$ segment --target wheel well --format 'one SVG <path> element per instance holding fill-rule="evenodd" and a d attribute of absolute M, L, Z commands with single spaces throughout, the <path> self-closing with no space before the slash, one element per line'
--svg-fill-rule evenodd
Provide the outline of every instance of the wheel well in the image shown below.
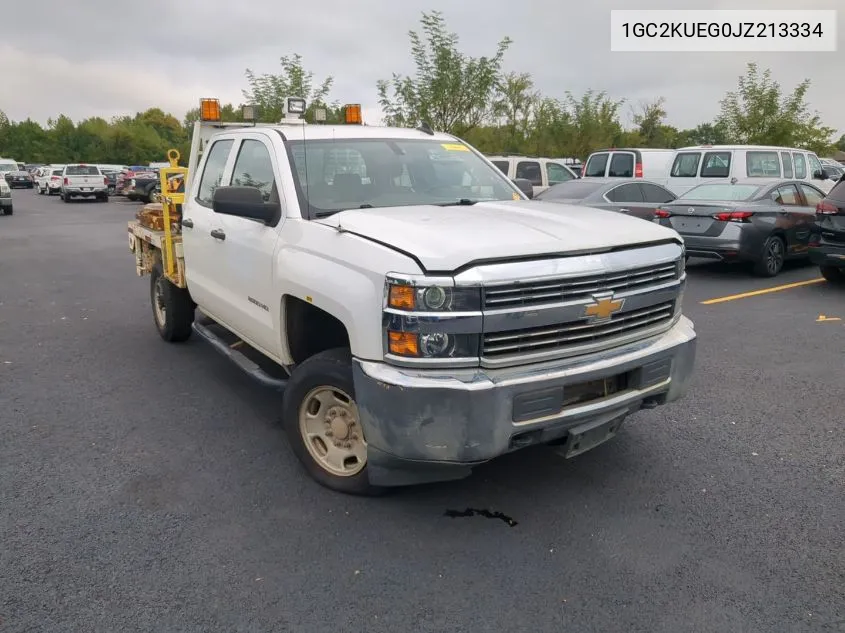
<path fill-rule="evenodd" d="M 317 353 L 327 350 L 340 347 L 349 347 L 349 335 L 343 323 L 331 314 L 297 297 L 285 296 L 284 303 L 285 325 L 289 351 L 295 364 L 298 365 Z"/>

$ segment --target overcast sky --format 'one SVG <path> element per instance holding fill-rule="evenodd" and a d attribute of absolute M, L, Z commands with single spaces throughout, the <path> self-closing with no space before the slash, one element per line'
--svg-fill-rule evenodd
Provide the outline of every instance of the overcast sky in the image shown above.
<path fill-rule="evenodd" d="M 531 0 L 429 0 L 424 3 L 411 0 L 319 0 L 315 2 L 280 2 L 276 0 L 146 0 L 140 3 L 106 3 L 99 0 L 41 0 L 34 5 L 24 2 L 4 2 L 0 60 L 0 109 L 15 121 L 29 117 L 42 122 L 63 112 L 75 120 L 92 116 L 109 117 L 159 106 L 181 118 L 204 95 L 239 103 L 247 66 L 258 73 L 276 72 L 280 55 L 301 53 L 305 66 L 319 77 L 335 76 L 333 99 L 364 104 L 366 122 L 374 123 L 378 116 L 375 82 L 396 72 L 412 72 L 407 32 L 418 27 L 421 10 L 442 9 L 451 29 L 459 34 L 463 51 L 476 56 L 493 54 L 497 41 L 506 34 L 514 41 L 505 59 L 506 70 L 532 73 L 538 89 L 549 96 L 562 97 L 567 90 L 579 94 L 588 89 L 603 90 L 632 104 L 664 95 L 671 124 L 687 128 L 715 117 L 724 91 L 733 89 L 748 60 L 772 69 L 777 80 L 788 90 L 805 78 L 813 80 L 808 99 L 827 124 L 845 133 L 842 72 L 845 61 L 845 3 L 841 0 L 803 0 L 807 9 L 840 9 L 838 53 L 708 54 L 610 53 L 610 9 L 797 8 L 795 0 L 745 0 L 740 8 L 731 0 Z M 623 111 L 623 123 L 629 124 L 628 107 Z M 165 21 L 156 29 L 156 15 Z"/>

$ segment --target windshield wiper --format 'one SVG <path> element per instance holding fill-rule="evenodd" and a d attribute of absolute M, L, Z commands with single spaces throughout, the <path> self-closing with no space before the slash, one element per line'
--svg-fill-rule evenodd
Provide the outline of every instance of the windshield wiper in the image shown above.
<path fill-rule="evenodd" d="M 479 201 L 466 198 L 462 198 L 454 202 L 441 203 L 437 203 L 436 207 L 437 206 L 444 206 L 442 207 L 451 206 L 470 206 L 474 205 Z"/>

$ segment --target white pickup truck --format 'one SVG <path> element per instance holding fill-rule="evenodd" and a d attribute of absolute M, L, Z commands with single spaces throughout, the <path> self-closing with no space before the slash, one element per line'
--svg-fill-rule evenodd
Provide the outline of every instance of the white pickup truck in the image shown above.
<path fill-rule="evenodd" d="M 62 183 L 60 193 L 61 199 L 68 204 L 73 197 L 94 198 L 99 202 L 108 202 L 108 178 L 101 172 L 99 167 L 95 165 L 77 164 L 69 164 L 64 167 L 62 175 Z"/>
<path fill-rule="evenodd" d="M 538 444 L 551 445 L 568 458 L 613 438 L 628 414 L 681 399 L 693 371 L 696 343 L 694 326 L 682 313 L 686 255 L 679 234 L 660 225 L 610 212 L 531 201 L 520 190 L 531 183 L 513 183 L 478 152 L 454 136 L 420 129 L 308 124 L 289 114 L 278 126 L 196 122 L 183 197 L 162 186 L 165 217 L 156 223 L 140 219 L 129 223 L 129 242 L 139 275 L 150 274 L 154 320 L 161 336 L 171 342 L 185 341 L 195 331 L 263 383 L 283 390 L 280 415 L 293 450 L 313 478 L 335 491 L 372 495 L 393 486 L 463 478 L 477 465 L 514 450 Z"/>

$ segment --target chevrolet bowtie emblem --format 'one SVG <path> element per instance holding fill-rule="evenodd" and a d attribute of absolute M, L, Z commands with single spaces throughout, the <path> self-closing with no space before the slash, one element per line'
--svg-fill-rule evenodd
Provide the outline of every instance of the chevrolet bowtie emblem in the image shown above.
<path fill-rule="evenodd" d="M 608 319 L 615 313 L 622 309 L 624 303 L 624 299 L 615 300 L 611 297 L 605 297 L 607 298 L 597 299 L 594 304 L 586 306 L 585 317 L 601 320 Z"/>

